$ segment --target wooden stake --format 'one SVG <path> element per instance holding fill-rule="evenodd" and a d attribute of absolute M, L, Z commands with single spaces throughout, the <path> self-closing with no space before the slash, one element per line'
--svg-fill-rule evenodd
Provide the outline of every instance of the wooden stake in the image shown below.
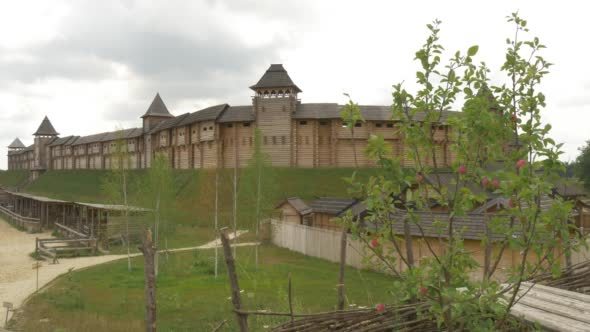
<path fill-rule="evenodd" d="M 346 227 L 342 232 L 341 242 L 340 259 L 339 279 L 338 282 L 338 297 L 337 310 L 344 310 L 345 295 L 344 291 L 344 275 L 346 260 L 346 255 L 347 233 Z"/>
<path fill-rule="evenodd" d="M 241 308 L 240 290 L 233 257 L 229 241 L 227 234 L 228 228 L 224 228 L 220 230 L 220 235 L 224 251 L 225 259 L 226 262 L 228 275 L 232 292 L 231 293 L 232 301 L 236 315 L 239 327 L 241 332 L 247 332 L 248 328 L 247 315 L 244 315 L 238 312 Z"/>
<path fill-rule="evenodd" d="M 154 258 L 156 250 L 153 244 L 151 231 L 149 228 L 146 233 L 146 237 L 142 246 L 137 248 L 143 253 L 145 262 L 144 266 L 145 282 L 146 318 L 146 332 L 156 332 L 156 296 L 155 269 Z"/>
<path fill-rule="evenodd" d="M 404 221 L 404 234 L 406 249 L 406 255 L 408 267 L 410 269 L 412 269 L 414 265 L 414 259 L 413 250 L 412 237 L 409 222 L 407 218 L 405 218 Z"/>
<path fill-rule="evenodd" d="M 293 313 L 292 298 L 292 282 L 291 273 L 289 273 L 288 278 L 288 296 L 289 306 L 289 310 L 291 317 L 291 323 L 293 323 L 294 319 Z"/>

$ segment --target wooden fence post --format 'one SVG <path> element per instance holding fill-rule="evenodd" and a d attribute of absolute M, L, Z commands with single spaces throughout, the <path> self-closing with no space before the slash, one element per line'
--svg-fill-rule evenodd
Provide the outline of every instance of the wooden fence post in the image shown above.
<path fill-rule="evenodd" d="M 340 261 L 339 277 L 338 284 L 338 299 L 337 310 L 343 310 L 344 308 L 345 297 L 344 290 L 345 292 L 344 285 L 344 275 L 346 260 L 347 233 L 347 229 L 345 227 L 342 232 L 341 240 Z"/>
<path fill-rule="evenodd" d="M 146 332 L 156 332 L 156 292 L 155 273 L 154 258 L 156 249 L 153 244 L 151 231 L 149 228 L 146 233 L 146 237 L 142 246 L 137 248 L 143 253 L 145 262 L 144 267 L 145 280 L 146 314 Z"/>
<path fill-rule="evenodd" d="M 239 327 L 241 332 L 248 332 L 248 327 L 247 316 L 239 312 L 241 309 L 241 305 L 240 290 L 233 257 L 228 237 L 227 236 L 227 228 L 222 228 L 220 232 L 221 241 L 223 246 L 225 259 L 228 272 L 228 275 L 232 292 L 231 293 L 232 301 L 236 315 Z"/>

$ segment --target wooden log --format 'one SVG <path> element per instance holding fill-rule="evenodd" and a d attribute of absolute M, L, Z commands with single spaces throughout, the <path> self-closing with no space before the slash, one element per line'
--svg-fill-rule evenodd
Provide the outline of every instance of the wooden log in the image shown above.
<path fill-rule="evenodd" d="M 228 275 L 232 292 L 231 293 L 232 301 L 236 315 L 239 327 L 241 332 L 247 332 L 248 328 L 247 315 L 241 314 L 239 311 L 242 307 L 240 295 L 240 291 L 238 279 L 235 267 L 235 264 L 227 234 L 227 228 L 222 228 L 220 232 L 221 241 L 223 246 L 225 259 L 228 272 Z"/>
<path fill-rule="evenodd" d="M 143 254 L 145 263 L 144 262 L 145 285 L 146 309 L 146 332 L 156 332 L 156 294 L 155 271 L 155 267 L 154 260 L 156 249 L 153 244 L 151 231 L 148 229 L 142 246 L 138 248 Z"/>

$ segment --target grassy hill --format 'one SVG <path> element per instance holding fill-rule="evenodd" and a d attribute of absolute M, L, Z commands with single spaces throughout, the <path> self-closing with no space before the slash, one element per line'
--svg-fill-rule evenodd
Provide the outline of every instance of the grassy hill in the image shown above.
<path fill-rule="evenodd" d="M 212 228 L 215 208 L 215 170 L 173 170 L 173 180 L 176 197 L 173 216 L 170 221 L 171 234 L 168 239 L 170 247 L 194 245 L 196 241 L 200 241 L 213 238 L 215 234 Z M 266 211 L 266 217 L 270 214 L 273 207 L 287 197 L 297 196 L 307 199 L 322 196 L 331 196 L 344 197 L 348 196 L 348 186 L 343 179 L 353 173 L 353 169 L 339 168 L 304 169 L 298 168 L 272 168 L 265 172 L 264 179 L 268 180 L 264 187 L 263 199 L 271 209 Z M 101 203 L 106 202 L 107 198 L 101 189 L 104 178 L 108 175 L 108 171 L 90 170 L 47 171 L 40 178 L 24 187 L 22 191 L 65 200 Z M 250 228 L 255 222 L 254 207 L 255 197 L 252 191 L 252 184 L 244 170 L 240 170 L 238 185 L 237 219 L 239 228 Z M 233 169 L 220 170 L 219 179 L 219 226 L 233 226 Z M 130 199 L 133 204 L 141 205 L 136 184 L 141 182 L 148 175 L 146 170 L 130 171 Z M 23 182 L 19 179 L 26 178 L 26 172 L 8 172 L 0 175 L 0 186 Z M 376 169 L 362 169 L 357 171 L 358 178 L 365 178 L 380 171 Z"/>
<path fill-rule="evenodd" d="M 15 187 L 23 183 L 27 180 L 29 172 L 25 170 L 18 170 L 10 171 L 0 170 L 0 186 L 3 186 L 11 188 Z"/>

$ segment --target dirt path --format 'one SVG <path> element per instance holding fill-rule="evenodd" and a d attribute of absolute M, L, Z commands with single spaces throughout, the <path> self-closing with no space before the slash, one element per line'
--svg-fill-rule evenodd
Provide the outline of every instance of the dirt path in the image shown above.
<path fill-rule="evenodd" d="M 0 218 L 0 302 L 11 302 L 17 310 L 28 297 L 36 291 L 36 271 L 31 267 L 35 261 L 28 255 L 34 251 L 36 238 L 47 238 L 52 236 L 48 233 L 38 234 L 30 234 L 17 230 Z M 41 262 L 42 266 L 39 271 L 39 289 L 59 276 L 73 269 L 80 269 L 120 259 L 126 258 L 126 255 L 104 255 L 92 257 L 81 257 L 65 259 L 60 259 L 58 264 L 50 264 L 46 262 Z M 213 248 L 220 245 L 219 239 L 200 246 L 183 248 L 170 249 L 169 252 L 178 252 Z M 257 245 L 255 243 L 240 243 L 239 246 Z M 4 319 L 0 319 L 0 328 L 4 326 Z M 4 317 L 4 311 L 0 308 L 0 317 Z M 239 236 L 248 231 L 238 231 Z M 133 253 L 133 257 L 141 255 Z M 229 238 L 234 238 L 232 233 Z"/>

